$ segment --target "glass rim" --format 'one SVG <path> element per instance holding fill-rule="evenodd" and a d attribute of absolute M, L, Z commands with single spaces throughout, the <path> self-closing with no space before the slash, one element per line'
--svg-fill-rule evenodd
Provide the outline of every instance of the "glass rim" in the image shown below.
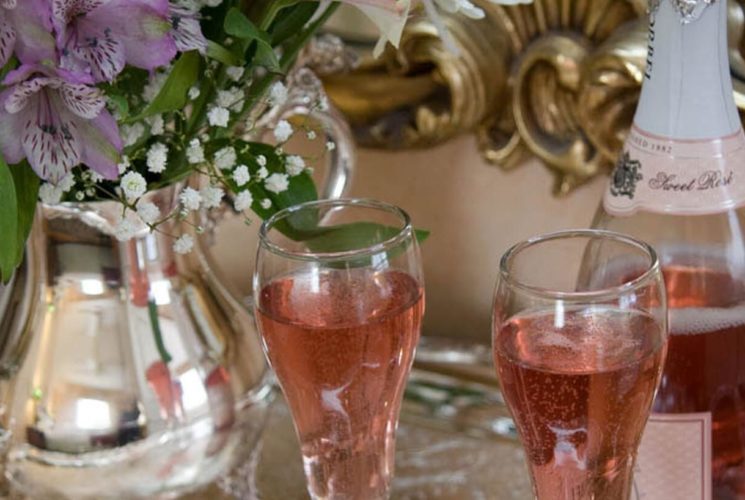
<path fill-rule="evenodd" d="M 377 200 L 366 198 L 341 198 L 337 199 L 318 200 L 297 204 L 280 210 L 262 222 L 259 232 L 260 244 L 272 253 L 292 259 L 310 261 L 333 261 L 368 256 L 381 253 L 401 244 L 407 238 L 411 237 L 413 230 L 411 219 L 407 212 L 395 205 Z M 318 252 L 290 250 L 272 241 L 269 236 L 270 232 L 278 222 L 300 211 L 315 208 L 351 208 L 349 207 L 371 209 L 392 214 L 398 218 L 401 225 L 395 228 L 396 234 L 377 243 L 356 249 L 333 252 Z"/>
<path fill-rule="evenodd" d="M 500 259 L 500 279 L 512 287 L 542 298 L 572 301 L 597 300 L 616 297 L 624 293 L 638 288 L 660 272 L 660 264 L 657 252 L 651 245 L 639 239 L 618 232 L 595 229 L 572 229 L 552 232 L 535 236 L 522 241 L 509 248 Z M 525 283 L 515 278 L 508 268 L 511 261 L 524 250 L 536 245 L 556 240 L 569 239 L 573 238 L 604 239 L 619 242 L 640 249 L 649 257 L 650 261 L 644 272 L 638 276 L 621 284 L 594 290 L 569 292 L 550 289 Z"/>

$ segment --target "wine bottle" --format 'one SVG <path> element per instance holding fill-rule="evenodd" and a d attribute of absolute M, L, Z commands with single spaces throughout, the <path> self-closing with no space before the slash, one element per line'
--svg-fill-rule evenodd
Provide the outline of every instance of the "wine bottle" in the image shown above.
<path fill-rule="evenodd" d="M 687 499 L 745 499 L 745 208 L 745 139 L 733 96 L 727 48 L 727 2 L 720 0 L 651 0 L 650 5 L 649 48 L 640 101 L 630 131 L 593 226 L 628 233 L 649 241 L 658 251 L 666 282 L 671 336 L 662 380 L 640 448 L 635 481 L 639 497 L 648 500 Z"/>

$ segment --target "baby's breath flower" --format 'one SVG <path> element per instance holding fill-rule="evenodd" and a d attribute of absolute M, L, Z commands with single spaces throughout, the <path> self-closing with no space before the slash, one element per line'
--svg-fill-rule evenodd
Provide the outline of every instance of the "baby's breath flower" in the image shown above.
<path fill-rule="evenodd" d="M 317 137 L 317 133 L 313 130 L 309 130 L 306 135 L 309 140 L 315 140 Z"/>
<path fill-rule="evenodd" d="M 218 90 L 216 101 L 217 106 L 224 108 L 228 108 L 234 111 L 240 111 L 244 97 L 244 91 L 238 87 L 234 87 L 227 90 Z"/>
<path fill-rule="evenodd" d="M 281 106 L 287 101 L 288 95 L 287 89 L 283 83 L 278 81 L 274 83 L 270 89 L 269 96 L 269 101 L 270 105 L 275 106 Z"/>
<path fill-rule="evenodd" d="M 269 174 L 267 168 L 262 166 L 257 172 L 257 177 L 260 179 L 265 179 Z"/>
<path fill-rule="evenodd" d="M 188 96 L 190 100 L 194 100 L 198 98 L 201 92 L 198 86 L 192 86 L 189 90 L 188 92 Z"/>
<path fill-rule="evenodd" d="M 140 201 L 137 205 L 137 213 L 144 223 L 148 224 L 154 224 L 161 216 L 160 210 L 154 203 L 146 201 Z"/>
<path fill-rule="evenodd" d="M 96 184 L 101 182 L 104 180 L 103 176 L 99 174 L 100 173 L 94 171 L 90 171 L 90 178 L 91 182 L 96 183 Z"/>
<path fill-rule="evenodd" d="M 263 155 L 259 155 L 256 159 L 258 165 L 262 167 L 265 167 L 267 164 L 267 158 Z"/>
<path fill-rule="evenodd" d="M 191 164 L 195 164 L 202 163 L 205 161 L 204 151 L 199 139 L 196 138 L 191 140 L 186 150 L 187 161 Z"/>
<path fill-rule="evenodd" d="M 176 240 L 173 245 L 173 250 L 177 253 L 183 255 L 190 253 L 193 249 L 194 243 L 193 237 L 188 234 L 184 234 Z"/>
<path fill-rule="evenodd" d="M 264 185 L 267 190 L 278 194 L 287 190 L 289 186 L 289 179 L 286 174 L 274 173 L 268 177 L 265 181 Z"/>
<path fill-rule="evenodd" d="M 223 107 L 217 106 L 213 107 L 208 111 L 207 116 L 210 126 L 219 127 L 227 127 L 229 121 L 230 115 L 229 110 Z"/>
<path fill-rule="evenodd" d="M 124 174 L 130 167 L 131 165 L 129 157 L 127 155 L 123 155 L 119 164 L 117 165 L 118 169 L 120 175 Z"/>
<path fill-rule="evenodd" d="M 282 143 L 287 141 L 291 137 L 294 132 L 292 127 L 289 122 L 285 120 L 281 120 L 276 126 L 274 130 L 274 136 L 278 142 Z"/>
<path fill-rule="evenodd" d="M 126 241 L 132 238 L 136 233 L 138 229 L 137 225 L 132 221 L 128 218 L 122 217 L 114 228 L 114 236 L 120 241 Z"/>
<path fill-rule="evenodd" d="M 138 122 L 130 125 L 123 125 L 120 129 L 121 136 L 125 147 L 131 146 L 138 142 L 138 141 L 143 134 L 145 130 L 144 124 Z"/>
<path fill-rule="evenodd" d="M 250 208 L 253 202 L 253 198 L 251 193 L 247 190 L 239 192 L 236 196 L 234 200 L 234 204 L 235 210 L 241 212 L 245 210 Z"/>
<path fill-rule="evenodd" d="M 214 156 L 214 163 L 217 168 L 222 170 L 226 170 L 231 169 L 235 166 L 237 159 L 237 154 L 235 149 L 231 146 L 227 146 L 217 151 Z"/>
<path fill-rule="evenodd" d="M 272 205 L 272 203 L 270 199 L 266 198 L 260 202 L 261 207 L 266 210 L 267 209 L 269 209 Z"/>
<path fill-rule="evenodd" d="M 71 190 L 75 185 L 75 180 L 74 176 L 70 171 L 57 183 L 57 186 L 63 194 Z"/>
<path fill-rule="evenodd" d="M 239 165 L 233 172 L 232 177 L 238 187 L 242 187 L 250 181 L 250 173 L 248 167 L 245 165 Z"/>
<path fill-rule="evenodd" d="M 160 91 L 168 77 L 169 72 L 159 72 L 152 76 L 149 82 L 145 86 L 143 90 L 143 98 L 148 102 L 153 101 Z"/>
<path fill-rule="evenodd" d="M 302 173 L 305 168 L 305 162 L 303 158 L 299 156 L 295 155 L 290 156 L 286 157 L 286 170 L 289 176 L 296 176 Z"/>
<path fill-rule="evenodd" d="M 329 151 L 334 151 L 336 148 L 336 144 L 332 141 L 328 141 L 326 144 L 326 150 Z"/>
<path fill-rule="evenodd" d="M 121 178 L 120 187 L 127 200 L 132 201 L 142 196 L 147 191 L 147 184 L 145 178 L 140 174 L 138 172 L 130 171 Z"/>
<path fill-rule="evenodd" d="M 188 188 L 183 189 L 179 196 L 179 199 L 183 207 L 187 211 L 194 210 L 198 209 L 201 203 L 201 197 L 200 193 L 191 187 L 186 187 Z"/>
<path fill-rule="evenodd" d="M 168 147 L 161 143 L 154 143 L 149 149 L 147 153 L 146 162 L 149 171 L 153 173 L 160 173 L 165 171 L 168 157 Z"/>
<path fill-rule="evenodd" d="M 163 134 L 164 130 L 164 120 L 161 114 L 146 118 L 146 120 L 150 126 L 150 131 L 152 135 L 158 135 Z"/>
<path fill-rule="evenodd" d="M 229 78 L 237 83 L 241 79 L 245 71 L 245 68 L 240 66 L 231 66 L 226 69 L 226 73 Z"/>
<path fill-rule="evenodd" d="M 50 183 L 43 183 L 39 189 L 39 197 L 42 203 L 48 205 L 53 205 L 58 204 L 61 200 L 63 194 L 59 187 L 54 185 Z"/>
<path fill-rule="evenodd" d="M 206 186 L 200 191 L 200 195 L 202 199 L 203 206 L 208 209 L 218 207 L 221 203 L 224 193 L 223 189 L 215 186 Z"/>
<path fill-rule="evenodd" d="M 83 201 L 85 198 L 85 192 L 83 191 L 79 191 L 75 193 L 75 197 L 77 201 Z"/>

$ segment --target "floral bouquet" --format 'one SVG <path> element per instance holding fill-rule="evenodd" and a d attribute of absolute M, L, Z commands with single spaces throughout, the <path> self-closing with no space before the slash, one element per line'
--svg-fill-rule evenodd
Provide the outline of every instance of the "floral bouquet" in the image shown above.
<path fill-rule="evenodd" d="M 252 211 L 264 218 L 287 206 L 318 198 L 305 158 L 285 153 L 283 146 L 295 131 L 288 121 L 280 121 L 273 130 L 274 144 L 246 141 L 262 108 L 282 105 L 288 93 L 281 79 L 295 62 L 301 50 L 337 7 L 337 3 L 296 0 L 0 0 L 0 267 L 0 279 L 7 281 L 21 260 L 39 198 L 43 204 L 113 200 L 121 202 L 121 213 L 114 234 L 124 241 L 143 223 L 156 232 L 165 220 L 187 220 L 190 211 L 215 208 L 229 200 L 236 212 Z M 381 30 L 379 49 L 388 41 L 396 45 L 413 2 L 406 0 L 346 0 L 364 11 Z M 179 193 L 177 206 L 168 214 L 144 197 L 147 192 L 182 181 L 197 172 L 210 181 L 199 190 L 188 186 Z M 436 17 L 435 6 L 479 18 L 484 13 L 467 0 L 423 0 L 427 12 Z M 174 235 L 174 251 L 187 254 L 194 244 L 191 234 Z M 321 99 L 312 105 L 324 109 L 329 104 Z M 307 129 L 308 138 L 315 138 L 315 132 Z M 309 236 L 295 231 L 295 237 Z"/>
<path fill-rule="evenodd" d="M 209 0 L 0 0 L 0 59 L 2 82 L 0 103 L 0 275 L 6 281 L 20 261 L 38 198 L 45 204 L 107 200 L 121 202 L 121 217 L 115 229 L 117 238 L 128 239 L 137 226 L 134 219 L 156 231 L 162 222 L 176 218 L 185 219 L 190 210 L 215 208 L 227 200 L 226 192 L 232 192 L 231 204 L 239 212 L 252 210 L 264 217 L 285 206 L 317 197 L 304 158 L 284 153 L 282 146 L 294 132 L 290 123 L 281 120 L 274 130 L 275 145 L 242 141 L 251 130 L 257 109 L 281 105 L 288 95 L 281 78 L 293 64 L 301 49 L 331 14 L 336 5 L 319 6 L 318 2 Z M 180 192 L 178 205 L 172 213 L 162 213 L 160 208 L 142 197 L 148 192 L 177 182 L 196 172 L 206 175 L 210 183 L 200 190 L 187 187 Z M 173 241 L 175 251 L 189 252 L 194 240 L 186 233 Z M 325 108 L 326 101 L 313 104 Z"/>

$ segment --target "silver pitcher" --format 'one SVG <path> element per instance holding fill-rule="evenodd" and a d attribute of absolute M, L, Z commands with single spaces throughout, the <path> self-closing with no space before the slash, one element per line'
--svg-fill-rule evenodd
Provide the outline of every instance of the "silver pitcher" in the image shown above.
<path fill-rule="evenodd" d="M 0 389 L 2 394 L 0 445 L 4 447 L 5 474 L 11 490 L 35 499 L 169 498 L 211 483 L 250 458 L 260 436 L 272 390 L 251 311 L 214 266 L 209 235 L 198 240 L 194 253 L 184 257 L 173 254 L 171 238 L 142 228 L 132 240 L 120 243 L 112 234 L 122 207 L 112 201 L 44 206 L 39 209 L 23 263 L 7 286 L 0 286 Z M 349 182 L 353 159 L 353 145 L 346 125 L 333 110 L 321 111 L 308 103 L 316 102 L 321 83 L 306 69 L 298 69 L 289 76 L 290 99 L 284 107 L 257 121 L 264 130 L 293 114 L 309 115 L 320 122 L 336 145 L 322 190 L 325 196 L 341 196 Z M 178 185 L 145 195 L 165 213 L 175 204 Z M 238 487 L 235 496 L 249 495 Z M 252 248 L 245 257 L 254 259 Z"/>

